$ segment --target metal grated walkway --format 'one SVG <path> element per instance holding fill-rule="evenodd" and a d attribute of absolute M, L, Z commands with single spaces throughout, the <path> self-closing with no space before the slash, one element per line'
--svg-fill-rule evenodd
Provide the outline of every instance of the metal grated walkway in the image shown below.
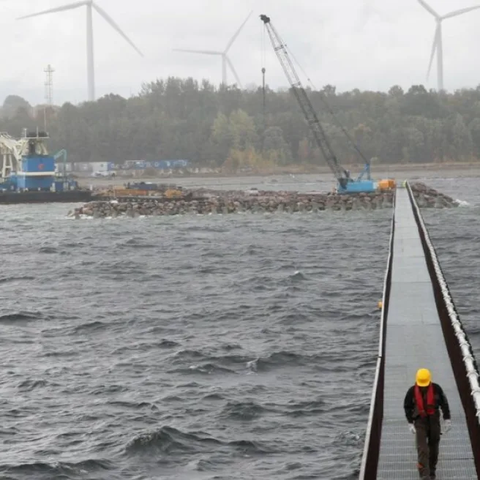
<path fill-rule="evenodd" d="M 392 277 L 386 334 L 385 363 L 384 412 L 377 480 L 418 480 L 415 438 L 409 431 L 403 408 L 403 402 L 407 389 L 414 384 L 415 374 L 418 368 L 429 368 L 432 373 L 432 381 L 441 385 L 449 401 L 452 418 L 452 429 L 446 435 L 442 435 L 437 473 L 437 480 L 477 480 L 475 465 L 464 412 L 458 392 L 439 320 L 430 278 L 417 226 L 407 190 L 398 188 L 396 195 Z"/>

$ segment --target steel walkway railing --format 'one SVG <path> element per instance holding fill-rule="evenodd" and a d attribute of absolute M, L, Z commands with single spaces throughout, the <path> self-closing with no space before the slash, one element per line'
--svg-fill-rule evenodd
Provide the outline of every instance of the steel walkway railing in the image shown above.
<path fill-rule="evenodd" d="M 417 368 L 429 368 L 432 373 L 432 380 L 442 386 L 449 401 L 452 418 L 452 429 L 441 438 L 439 462 L 437 468 L 437 480 L 477 479 L 474 455 L 464 406 L 458 386 L 458 369 L 454 372 L 453 363 L 450 358 L 443 325 L 439 316 L 438 303 L 424 246 L 428 244 L 422 231 L 421 217 L 408 188 L 397 189 L 396 196 L 390 256 L 391 264 L 387 272 L 388 303 L 382 316 L 381 345 L 372 401 L 377 403 L 372 405 L 360 478 L 364 480 L 382 479 L 415 480 L 419 479 L 414 435 L 409 432 L 403 408 L 403 401 L 407 390 L 414 382 Z M 475 385 L 476 368 L 470 349 L 465 357 L 470 366 L 471 385 Z M 455 324 L 461 339 L 464 332 Z"/>

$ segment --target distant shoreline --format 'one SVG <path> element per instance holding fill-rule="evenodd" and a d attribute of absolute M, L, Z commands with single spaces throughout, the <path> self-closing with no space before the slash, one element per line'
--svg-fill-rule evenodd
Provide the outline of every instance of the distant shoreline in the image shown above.
<path fill-rule="evenodd" d="M 173 174 L 167 178 L 198 177 L 226 177 L 227 178 L 257 176 L 291 175 L 299 175 L 332 174 L 330 169 L 327 165 L 317 166 L 301 166 L 293 165 L 289 167 L 280 167 L 272 169 L 247 172 L 231 173 L 222 172 L 217 174 L 213 173 L 178 175 Z M 480 162 L 456 162 L 434 163 L 417 164 L 413 163 L 389 164 L 375 164 L 370 167 L 372 176 L 377 172 L 395 172 L 438 171 L 465 170 L 473 169 L 480 170 Z M 344 165 L 344 168 L 350 171 L 353 177 L 358 176 L 363 169 L 363 165 Z"/>
<path fill-rule="evenodd" d="M 78 182 L 85 187 L 92 186 L 99 187 L 103 186 L 122 185 L 127 183 L 148 182 L 163 184 L 170 183 L 174 184 L 183 180 L 189 183 L 194 180 L 237 179 L 246 179 L 256 177 L 270 177 L 316 175 L 328 175 L 331 179 L 332 173 L 328 166 L 294 166 L 252 172 L 226 173 L 228 172 L 212 173 L 160 175 L 156 176 L 148 175 L 136 177 L 128 177 L 118 176 L 111 178 L 102 177 L 94 178 L 88 176 L 82 177 L 77 177 Z M 405 172 L 417 174 L 431 174 L 435 172 L 449 172 L 454 171 L 471 172 L 480 177 L 480 162 L 446 162 L 444 163 L 412 164 L 377 164 L 371 166 L 371 175 L 373 179 L 378 180 L 386 178 L 394 178 L 398 174 Z M 358 176 L 363 167 L 358 165 L 344 167 L 351 172 L 353 179 Z"/>

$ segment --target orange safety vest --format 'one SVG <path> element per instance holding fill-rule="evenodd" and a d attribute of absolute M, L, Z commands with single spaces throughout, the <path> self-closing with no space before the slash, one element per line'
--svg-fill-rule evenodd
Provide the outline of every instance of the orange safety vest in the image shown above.
<path fill-rule="evenodd" d="M 420 416 L 424 418 L 428 415 L 432 416 L 435 412 L 435 407 L 434 390 L 433 385 L 432 383 L 428 386 L 427 395 L 427 405 L 425 410 L 425 408 L 422 395 L 419 386 L 415 384 L 415 399 L 417 408 Z"/>

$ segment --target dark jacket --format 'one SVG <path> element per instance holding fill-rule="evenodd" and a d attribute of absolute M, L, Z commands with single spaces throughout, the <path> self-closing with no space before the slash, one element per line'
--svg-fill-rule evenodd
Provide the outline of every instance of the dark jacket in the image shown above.
<path fill-rule="evenodd" d="M 439 408 L 443 409 L 442 410 L 444 420 L 450 420 L 450 411 L 448 401 L 442 389 L 439 385 L 432 382 L 434 391 L 435 407 L 436 412 L 434 417 L 439 418 Z M 404 401 L 404 407 L 405 413 L 408 423 L 413 423 L 414 420 L 419 417 L 418 408 L 417 410 L 414 391 L 414 386 L 411 386 L 407 392 Z M 425 399 L 427 387 L 421 389 L 424 393 L 424 402 L 426 404 Z"/>

